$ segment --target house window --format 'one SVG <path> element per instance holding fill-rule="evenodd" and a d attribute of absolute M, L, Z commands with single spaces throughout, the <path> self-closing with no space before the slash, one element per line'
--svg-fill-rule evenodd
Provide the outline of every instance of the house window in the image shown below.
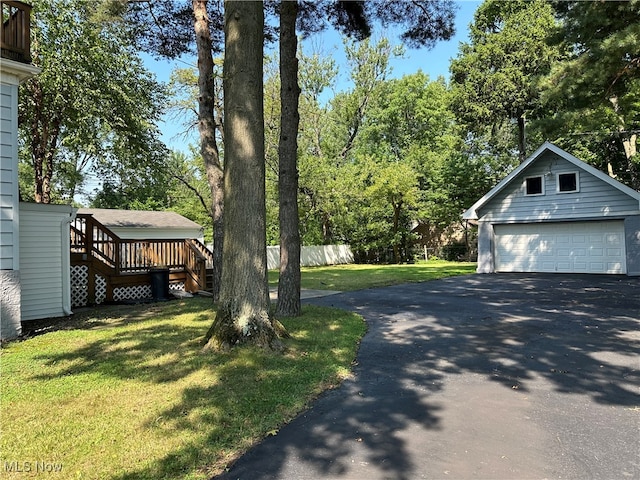
<path fill-rule="evenodd" d="M 525 179 L 525 189 L 526 195 L 544 195 L 544 184 L 542 176 L 537 176 L 535 177 L 529 177 Z"/>
<path fill-rule="evenodd" d="M 579 191 L 578 174 L 577 172 L 567 172 L 565 173 L 559 173 L 557 176 L 557 188 L 558 192 L 575 192 Z"/>

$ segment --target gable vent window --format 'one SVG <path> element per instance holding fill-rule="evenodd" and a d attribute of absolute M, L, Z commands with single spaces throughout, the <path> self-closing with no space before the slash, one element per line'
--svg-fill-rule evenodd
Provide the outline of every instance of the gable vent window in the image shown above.
<path fill-rule="evenodd" d="M 569 173 L 559 173 L 557 176 L 557 184 L 558 192 L 575 192 L 579 191 L 578 176 L 578 172 L 571 172 Z"/>
<path fill-rule="evenodd" d="M 526 195 L 544 195 L 544 185 L 542 176 L 537 176 L 535 177 L 529 177 L 525 179 L 525 187 Z"/>

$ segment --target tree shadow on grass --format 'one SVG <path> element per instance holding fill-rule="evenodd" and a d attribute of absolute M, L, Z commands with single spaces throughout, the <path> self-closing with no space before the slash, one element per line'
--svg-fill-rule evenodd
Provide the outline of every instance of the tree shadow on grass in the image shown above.
<path fill-rule="evenodd" d="M 291 342 L 292 350 L 283 356 L 250 349 L 225 353 L 202 353 L 201 341 L 211 319 L 211 311 L 198 312 L 199 305 L 190 310 L 194 318 L 187 323 L 174 321 L 175 308 L 165 311 L 164 306 L 138 307 L 129 311 L 93 316 L 84 322 L 77 322 L 75 329 L 87 331 L 87 339 L 79 346 L 37 356 L 36 363 L 48 368 L 33 375 L 34 380 L 53 381 L 62 378 L 82 378 L 86 375 L 145 384 L 151 389 L 175 382 L 179 387 L 167 400 L 166 408 L 154 409 L 148 418 L 132 417 L 130 421 L 139 424 L 149 442 L 183 435 L 191 440 L 179 443 L 166 454 L 142 467 L 127 467 L 127 473 L 112 474 L 111 479 L 180 478 L 198 471 L 207 472 L 219 471 L 222 464 L 212 464 L 222 451 L 235 452 L 239 444 L 248 449 L 255 439 L 280 426 L 283 412 L 300 411 L 305 405 L 299 400 L 311 397 L 320 382 L 337 376 L 336 365 L 346 365 L 352 359 L 353 335 L 342 335 L 342 326 L 333 321 L 331 310 L 324 309 L 312 319 L 301 317 L 295 331 L 304 331 L 312 320 L 324 326 L 327 332 L 321 340 L 306 334 Z M 315 354 L 326 358 L 314 381 L 297 381 L 292 372 L 309 372 L 319 365 Z M 262 424 L 256 428 L 252 424 L 256 418 Z M 274 399 L 283 399 L 280 404 L 274 404 Z M 116 384 L 110 384 L 109 388 L 121 388 Z M 237 432 L 241 432 L 242 438 L 236 438 Z M 125 468 L 114 465 L 121 472 Z M 353 324 L 363 325 L 354 319 Z"/>
<path fill-rule="evenodd" d="M 102 330 L 109 333 L 103 336 L 97 335 L 95 340 L 87 343 L 83 346 L 56 354 L 45 354 L 34 357 L 44 366 L 64 366 L 55 369 L 55 373 L 36 374 L 33 378 L 40 380 L 50 380 L 60 376 L 70 376 L 88 373 L 97 373 L 122 379 L 137 379 L 144 382 L 161 383 L 179 380 L 201 366 L 203 361 L 199 357 L 199 346 L 208 323 L 212 321 L 211 311 L 203 311 L 194 316 L 189 325 L 176 324 L 172 319 L 173 312 L 178 305 L 151 305 L 125 308 L 100 309 L 96 312 L 85 312 L 69 322 L 58 325 L 57 329 L 73 329 L 91 332 Z M 160 367 L 153 361 L 161 357 L 165 359 Z M 205 304 L 201 302 L 189 308 L 201 309 Z M 169 360 L 166 356 L 176 352 L 180 353 Z M 162 307 L 169 307 L 168 311 Z"/>
<path fill-rule="evenodd" d="M 637 333 L 640 329 L 640 279 L 624 277 L 541 275 L 473 275 L 425 283 L 375 289 L 317 299 L 313 303 L 350 309 L 364 316 L 370 329 L 363 340 L 354 377 L 337 390 L 327 394 L 273 438 L 267 439 L 240 459 L 221 479 L 326 478 L 384 478 L 411 479 L 426 474 L 418 468 L 430 454 L 419 446 L 420 432 L 442 431 L 442 417 L 463 416 L 469 412 L 449 412 L 442 392 L 456 382 L 483 382 L 493 393 L 495 384 L 517 399 L 547 389 L 588 402 L 616 407 L 636 407 L 640 404 L 638 363 L 640 344 Z"/>

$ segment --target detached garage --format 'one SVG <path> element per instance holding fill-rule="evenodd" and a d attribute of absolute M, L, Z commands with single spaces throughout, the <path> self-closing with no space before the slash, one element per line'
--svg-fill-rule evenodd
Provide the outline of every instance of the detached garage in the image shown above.
<path fill-rule="evenodd" d="M 463 219 L 478 221 L 478 273 L 515 272 L 586 273 L 640 275 L 640 194 L 550 143 L 545 144 L 463 214 Z"/>

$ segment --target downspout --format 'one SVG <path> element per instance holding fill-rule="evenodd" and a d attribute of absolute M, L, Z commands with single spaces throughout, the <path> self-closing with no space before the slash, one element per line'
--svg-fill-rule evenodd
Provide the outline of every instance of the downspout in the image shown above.
<path fill-rule="evenodd" d="M 70 215 L 61 221 L 61 240 L 62 250 L 61 254 L 62 264 L 62 309 L 65 315 L 69 316 L 73 314 L 71 307 L 71 284 L 70 261 L 70 224 L 75 220 L 77 212 L 77 208 L 73 208 Z"/>

